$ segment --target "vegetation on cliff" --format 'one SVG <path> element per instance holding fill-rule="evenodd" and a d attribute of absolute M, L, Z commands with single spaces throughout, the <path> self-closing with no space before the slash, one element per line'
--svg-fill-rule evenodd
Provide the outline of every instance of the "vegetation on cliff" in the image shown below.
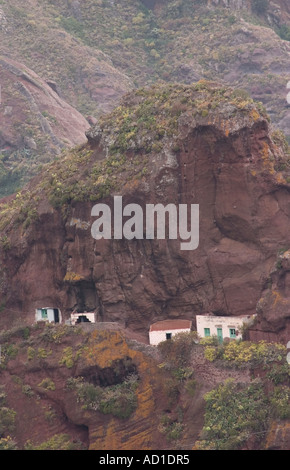
<path fill-rule="evenodd" d="M 1 203 L 0 226 L 2 230 L 12 222 L 23 223 L 25 229 L 37 216 L 37 204 L 45 196 L 54 207 L 62 207 L 64 212 L 67 205 L 74 202 L 96 201 L 116 192 L 136 188 L 149 176 L 150 170 L 149 159 L 158 154 L 166 156 L 167 150 L 176 154 L 181 150 L 182 144 L 179 134 L 183 117 L 191 126 L 205 126 L 218 125 L 227 138 L 237 122 L 244 122 L 250 125 L 261 120 L 269 119 L 261 103 L 253 101 L 245 91 L 233 89 L 203 80 L 191 85 L 169 84 L 143 88 L 125 97 L 120 105 L 113 111 L 103 116 L 96 127 L 88 131 L 89 144 L 80 146 L 68 151 L 64 151 L 58 159 L 44 168 L 35 184 L 17 193 L 11 201 Z M 270 149 L 265 149 L 264 162 L 274 172 L 280 169 L 288 170 L 288 145 L 282 133 L 276 132 L 272 134 L 277 148 L 282 147 L 280 161 L 275 161 Z"/>
<path fill-rule="evenodd" d="M 200 343 L 195 332 L 180 334 L 154 348 L 127 339 L 121 331 L 106 329 L 106 325 L 93 326 L 87 330 L 79 326 L 40 324 L 32 326 L 23 326 L 1 333 L 0 398 L 0 448 L 36 450 L 107 449 L 149 449 L 176 448 L 215 449 L 264 448 L 267 440 L 270 446 L 270 432 L 274 419 L 286 424 L 290 418 L 289 399 L 289 366 L 279 344 L 264 343 L 264 347 L 259 349 L 262 362 L 268 366 L 261 368 L 261 361 L 251 364 L 244 358 L 244 369 L 251 373 L 247 376 L 241 370 L 241 359 L 232 362 L 231 366 L 216 360 L 215 365 L 205 357 L 207 345 Z M 208 368 L 213 376 L 216 370 L 219 377 L 217 384 L 207 383 L 201 372 L 205 373 Z M 280 350 L 282 357 L 273 356 L 270 363 L 268 353 L 269 349 Z M 251 352 L 257 345 L 245 341 L 244 350 Z"/>
<path fill-rule="evenodd" d="M 232 370 L 246 369 L 251 371 L 252 377 L 246 382 L 228 378 L 208 392 L 204 394 L 205 405 L 204 422 L 199 438 L 195 443 L 194 448 L 200 450 L 230 450 L 244 448 L 262 448 L 273 420 L 290 420 L 290 414 L 289 400 L 290 394 L 290 367 L 286 360 L 286 348 L 282 344 L 263 341 L 256 343 L 248 341 L 229 341 L 219 345 L 217 337 L 203 338 L 199 342 L 195 332 L 176 335 L 170 342 L 160 343 L 159 348 L 165 362 L 162 366 L 169 369 L 180 383 L 186 383 L 186 388 L 193 391 L 193 397 L 200 386 L 195 377 L 195 371 L 191 360 L 200 348 L 207 362 L 215 362 L 217 369 Z"/>
<path fill-rule="evenodd" d="M 108 305 L 127 309 L 125 323 L 133 311 L 144 324 L 150 323 L 142 308 L 162 314 L 178 291 L 182 292 L 173 307 L 196 310 L 211 306 L 215 312 L 222 312 L 228 300 L 240 309 L 235 279 L 256 291 L 249 300 L 253 309 L 256 292 L 261 289 L 265 295 L 257 306 L 260 313 L 267 304 L 279 307 L 275 329 L 280 331 L 279 319 L 286 333 L 287 292 L 265 291 L 271 276 L 280 276 L 276 284 L 283 289 L 287 273 L 286 258 L 277 258 L 271 245 L 280 244 L 287 227 L 289 182 L 289 144 L 281 131 L 273 131 L 265 107 L 270 109 L 273 123 L 280 123 L 288 130 L 284 91 L 288 78 L 289 26 L 278 22 L 273 27 L 269 0 L 253 0 L 251 10 L 236 11 L 214 7 L 207 1 L 171 0 L 152 11 L 134 0 L 115 2 L 107 0 L 28 2 L 30 9 L 14 0 L 0 3 L 0 54 L 11 54 L 36 70 L 49 84 L 36 86 L 37 90 L 56 89 L 55 100 L 60 94 L 93 122 L 98 118 L 98 122 L 87 134 L 89 142 L 62 152 L 37 175 L 28 186 L 0 204 L 0 310 L 4 323 L 15 310 L 5 309 L 5 302 L 15 296 L 16 308 L 27 307 L 22 293 L 25 289 L 24 276 L 33 284 L 37 271 L 26 273 L 27 266 L 37 265 L 41 251 L 33 231 L 42 216 L 49 214 L 60 222 L 51 228 L 66 233 L 41 259 L 46 271 L 48 254 L 56 255 L 58 272 L 51 275 L 53 290 L 68 288 L 65 295 L 71 296 L 67 315 L 74 301 L 86 305 L 86 289 L 101 301 L 104 312 Z M 280 447 L 290 442 L 289 369 L 284 345 L 262 341 L 199 342 L 196 334 L 181 335 L 154 348 L 129 341 L 120 330 L 109 331 L 99 324 L 87 330 L 78 327 L 35 324 L 1 332 L 0 338 L 0 449 L 150 449 L 154 448 L 237 449 L 277 447 L 277 438 L 272 436 L 276 421 L 285 431 Z M 144 265 L 146 275 L 140 274 L 135 252 L 129 250 L 130 264 L 124 250 L 120 257 L 125 273 L 115 261 L 110 264 L 102 250 L 88 253 L 85 236 L 68 237 L 68 217 L 79 204 L 104 200 L 116 192 L 132 195 L 156 185 L 155 168 L 171 161 L 179 165 L 186 138 L 195 133 L 203 136 L 200 141 L 206 149 L 198 157 L 212 163 L 200 165 L 192 151 L 192 178 L 204 178 L 206 189 L 198 194 L 205 203 L 210 243 L 204 245 L 211 255 L 185 261 L 180 254 L 168 249 L 168 257 L 154 251 L 139 251 L 153 268 Z M 5 182 L 4 195 L 14 190 L 51 157 L 42 128 L 59 128 L 58 117 L 43 108 L 31 111 L 35 103 L 19 94 L 20 78 L 27 75 L 21 67 L 14 69 L 17 85 L 5 87 L 0 111 L 5 119 L 12 114 L 15 98 L 21 109 L 13 126 L 14 143 L 0 135 L 0 182 Z M 227 205 L 226 199 L 232 198 L 234 185 L 226 185 L 231 178 L 243 181 L 249 190 L 239 209 Z M 214 188 L 224 202 L 213 213 L 207 210 L 217 202 L 206 195 Z M 132 85 L 149 85 L 125 96 L 112 112 L 112 107 Z M 79 274 L 80 253 L 85 254 L 84 264 L 89 274 Z M 109 266 L 119 279 L 116 284 L 106 277 Z M 153 303 L 138 303 L 137 296 L 155 297 Z M 250 206 L 250 216 L 244 213 L 255 197 L 262 206 Z M 134 291 L 130 277 L 145 286 Z M 271 233 L 265 229 L 265 221 L 275 221 Z M 276 268 L 269 273 L 270 258 L 275 258 Z M 150 290 L 157 275 L 160 290 Z M 262 258 L 265 265 L 250 278 Z M 121 294 L 108 297 L 108 291 L 116 288 Z M 282 220 L 284 232 L 273 233 Z M 214 168 L 215 153 L 223 164 Z M 68 271 L 68 259 L 78 267 Z M 114 320 L 123 313 L 109 312 Z M 214 144 L 224 145 L 220 155 Z M 269 209 L 268 220 L 259 216 Z M 176 185 L 186 185 L 180 175 Z M 165 275 L 172 267 L 173 280 Z M 88 264 L 90 256 L 98 262 Z M 33 251 L 36 261 L 28 259 Z"/>
<path fill-rule="evenodd" d="M 79 2 L 78 0 L 63 2 L 58 1 L 28 2 L 25 9 L 19 0 L 0 3 L 0 53 L 4 58 L 8 56 L 19 62 L 19 70 L 25 66 L 30 68 L 53 88 L 63 99 L 86 117 L 95 118 L 112 109 L 126 92 L 136 87 L 162 82 L 176 82 L 189 84 L 200 79 L 218 80 L 222 83 L 246 89 L 254 98 L 262 101 L 271 113 L 272 121 L 287 134 L 288 130 L 285 96 L 288 78 L 287 57 L 287 44 L 289 29 L 287 12 L 281 7 L 280 17 L 271 1 L 259 0 L 242 3 L 243 8 L 238 9 L 229 2 L 229 9 L 219 2 L 215 4 L 206 0 L 172 0 L 165 2 L 156 2 L 156 8 L 147 8 L 143 2 L 123 0 L 113 3 L 107 0 Z M 60 121 L 58 109 L 42 107 L 37 114 L 27 106 L 27 98 L 20 92 L 17 77 L 13 80 L 0 76 L 2 89 L 2 101 L 0 110 L 5 121 L 13 114 L 13 123 L 7 137 L 0 141 L 0 181 L 2 185 L 2 196 L 15 192 L 35 174 L 39 165 L 55 158 L 55 149 L 48 134 L 43 133 L 43 121 L 54 128 L 58 126 Z M 269 7 L 265 12 L 265 1 Z"/>

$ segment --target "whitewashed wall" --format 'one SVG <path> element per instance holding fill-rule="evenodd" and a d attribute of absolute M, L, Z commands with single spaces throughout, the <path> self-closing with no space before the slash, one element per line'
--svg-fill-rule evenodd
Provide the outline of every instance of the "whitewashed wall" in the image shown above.
<path fill-rule="evenodd" d="M 36 309 L 35 318 L 36 322 L 39 321 L 45 321 L 51 323 L 55 322 L 54 308 L 46 308 L 47 312 L 47 318 L 43 318 L 42 315 L 42 310 L 43 309 L 40 308 Z M 59 316 L 59 321 L 61 324 L 61 313 L 59 309 L 58 308 Z"/>
<path fill-rule="evenodd" d="M 242 328 L 243 324 L 248 323 L 254 316 L 226 316 L 226 317 L 211 315 L 197 315 L 196 318 L 197 332 L 200 337 L 205 337 L 204 329 L 209 327 L 210 331 L 210 336 L 217 336 L 217 328 L 222 328 L 223 339 L 230 337 L 230 329 L 233 328 L 236 330 L 236 339 L 242 339 Z"/>
<path fill-rule="evenodd" d="M 151 345 L 157 345 L 161 342 L 166 340 L 166 335 L 167 333 L 171 333 L 172 337 L 179 333 L 185 332 L 189 332 L 192 331 L 188 328 L 186 329 L 179 329 L 169 330 L 171 329 L 166 330 L 150 331 L 149 334 L 149 341 Z"/>

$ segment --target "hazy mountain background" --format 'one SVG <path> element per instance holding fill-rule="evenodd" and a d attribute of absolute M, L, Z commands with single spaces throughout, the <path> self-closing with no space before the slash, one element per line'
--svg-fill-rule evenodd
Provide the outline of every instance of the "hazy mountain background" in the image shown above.
<path fill-rule="evenodd" d="M 179 82 L 188 84 L 203 79 L 216 81 L 246 90 L 252 97 L 263 103 L 274 125 L 290 137 L 290 110 L 286 103 L 287 83 L 290 79 L 290 8 L 287 0 L 150 0 L 64 0 L 29 0 L 25 3 L 19 0 L 1 0 L 0 5 L 0 79 L 1 89 L 0 124 L 0 196 L 8 195 L 22 187 L 40 169 L 41 165 L 60 155 L 63 148 L 85 142 L 85 131 L 103 113 L 112 109 L 127 91 L 157 82 Z"/>

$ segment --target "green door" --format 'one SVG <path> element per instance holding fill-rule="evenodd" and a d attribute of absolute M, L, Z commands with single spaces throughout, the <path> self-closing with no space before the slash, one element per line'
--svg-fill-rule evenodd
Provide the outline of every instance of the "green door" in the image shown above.
<path fill-rule="evenodd" d="M 223 337 L 222 328 L 217 328 L 217 335 L 219 343 L 222 343 L 223 341 Z"/>

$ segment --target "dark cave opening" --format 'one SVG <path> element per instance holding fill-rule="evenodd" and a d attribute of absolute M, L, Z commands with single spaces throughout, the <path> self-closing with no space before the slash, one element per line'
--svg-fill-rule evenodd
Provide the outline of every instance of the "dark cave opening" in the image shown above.
<path fill-rule="evenodd" d="M 102 369 L 97 366 L 92 366 L 87 368 L 82 371 L 82 377 L 88 382 L 95 386 L 106 387 L 121 384 L 129 375 L 134 374 L 138 375 L 137 372 L 137 368 L 130 357 L 125 357 L 124 359 L 120 359 L 112 362 L 111 367 L 106 367 Z"/>

